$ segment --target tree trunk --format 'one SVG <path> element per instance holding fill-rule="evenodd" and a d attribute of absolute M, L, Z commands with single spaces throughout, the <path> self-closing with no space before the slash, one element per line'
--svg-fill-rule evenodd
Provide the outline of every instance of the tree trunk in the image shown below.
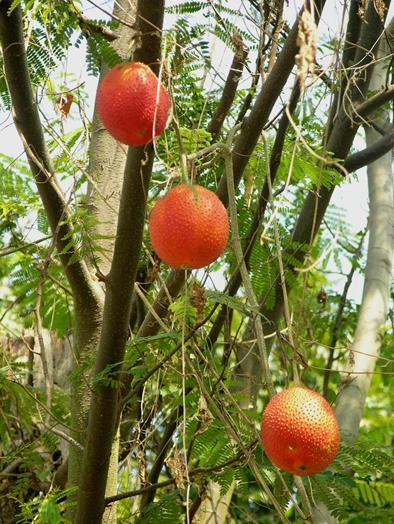
<path fill-rule="evenodd" d="M 236 482 L 233 482 L 227 492 L 222 497 L 220 493 L 221 486 L 216 482 L 210 481 L 208 485 L 206 494 L 197 513 L 193 519 L 193 524 L 225 524 L 226 518 L 233 493 L 236 486 Z"/>
<path fill-rule="evenodd" d="M 103 275 L 108 274 L 112 259 L 117 222 L 120 196 L 127 154 L 127 146 L 119 142 L 110 135 L 103 126 L 95 108 L 92 125 L 88 172 L 89 176 L 88 197 L 88 206 L 94 216 L 95 222 L 92 232 L 93 236 L 98 234 L 98 241 L 93 240 L 100 250 L 100 260 L 97 266 Z M 116 30 L 118 37 L 112 45 L 121 58 L 126 61 L 131 58 L 133 37 L 135 31 L 123 24 L 119 24 Z M 113 14 L 132 25 L 135 21 L 137 0 L 120 0 L 114 3 Z M 100 81 L 108 70 L 107 66 L 103 63 L 100 76 Z"/>
<path fill-rule="evenodd" d="M 100 258 L 97 266 L 101 274 L 106 275 L 109 271 L 113 253 L 114 240 L 116 231 L 120 194 L 127 154 L 127 147 L 115 140 L 104 128 L 95 109 L 93 118 L 88 171 L 89 182 L 88 191 L 88 206 L 91 210 L 95 220 L 91 233 L 95 247 L 99 248 Z M 82 432 L 77 436 L 81 441 L 86 429 L 91 393 L 88 385 L 92 359 L 96 353 L 100 332 L 101 325 L 97 325 L 90 341 L 80 341 L 76 337 L 75 362 L 79 369 L 84 370 L 72 386 L 71 404 L 72 426 L 78 428 Z M 131 44 L 134 31 L 129 27 L 120 23 L 116 29 L 118 37 L 112 45 L 122 59 L 127 60 L 131 54 Z M 78 485 L 81 477 L 82 451 L 71 447 L 68 474 L 69 485 Z M 114 4 L 113 14 L 129 23 L 135 23 L 136 1 L 120 0 Z M 111 496 L 117 492 L 117 480 L 118 440 L 115 440 L 108 476 L 106 494 Z M 106 524 L 116 524 L 116 505 L 114 504 L 104 513 L 103 520 Z M 86 323 L 85 317 L 91 313 L 85 310 L 76 315 L 76 331 L 79 332 L 79 326 Z M 101 71 L 100 80 L 109 68 L 103 63 Z"/>
<path fill-rule="evenodd" d="M 368 252 L 362 301 L 352 349 L 353 353 L 348 368 L 350 374 L 344 380 L 343 388 L 338 397 L 336 405 L 336 412 L 342 429 L 351 443 L 356 440 L 362 415 L 376 360 L 379 354 L 381 342 L 380 330 L 386 319 L 390 294 L 394 241 L 394 214 L 392 168 L 392 150 L 369 165 L 367 171 L 370 203 Z M 389 59 L 376 63 L 370 89 L 374 91 L 385 87 L 389 63 Z M 394 42 L 394 20 L 392 20 L 380 45 L 380 57 L 391 54 L 392 42 Z M 373 145 L 381 136 L 372 126 L 365 126 L 367 146 Z M 383 128 L 390 120 L 390 111 L 387 109 L 380 112 L 374 119 L 376 124 Z"/>
<path fill-rule="evenodd" d="M 369 225 L 369 241 L 362 301 L 353 343 L 351 349 L 348 367 L 349 374 L 345 376 L 336 404 L 336 413 L 339 423 L 342 438 L 350 444 L 356 441 L 367 396 L 381 344 L 381 336 L 380 331 L 386 320 L 390 291 L 394 246 L 394 199 L 392 163 L 392 151 L 369 165 L 367 171 L 370 204 Z M 377 62 L 370 87 L 372 91 L 382 89 L 386 84 L 387 68 L 389 64 L 389 59 Z M 314 509 L 314 522 L 318 524 L 333 524 L 339 522 L 331 516 L 324 504 L 319 502 Z M 379 56 L 388 56 L 391 52 L 391 43 L 394 37 L 394 21 L 392 21 L 386 32 L 386 37 L 381 40 Z M 375 143 L 381 136 L 370 126 L 365 127 L 367 147 Z M 383 110 L 373 119 L 381 128 L 389 122 L 390 114 L 388 110 Z"/>
<path fill-rule="evenodd" d="M 111 453 L 117 432 L 118 392 L 126 342 L 128 337 L 132 297 L 142 243 L 147 198 L 154 155 L 154 148 L 151 142 L 144 146 L 128 148 L 120 201 L 113 256 L 109 273 L 105 280 L 106 290 L 102 324 L 94 372 L 96 376 L 107 372 L 112 381 L 98 381 L 93 388 L 90 405 L 87 432 L 79 485 L 78 502 L 75 522 L 92 524 L 101 522 L 105 507 L 104 499 Z M 159 70 L 161 50 L 161 31 L 164 14 L 164 0 L 137 0 L 138 30 L 141 36 L 134 54 L 134 60 L 149 64 L 156 74 Z M 152 26 L 158 29 L 152 33 Z"/>

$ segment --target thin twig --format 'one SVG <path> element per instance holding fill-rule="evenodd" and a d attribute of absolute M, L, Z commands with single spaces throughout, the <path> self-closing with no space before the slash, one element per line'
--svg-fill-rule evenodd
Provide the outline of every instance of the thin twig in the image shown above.
<path fill-rule="evenodd" d="M 367 227 L 362 234 L 351 264 L 351 268 L 348 274 L 339 303 L 335 319 L 330 342 L 329 347 L 330 345 L 329 353 L 326 365 L 327 370 L 325 371 L 323 381 L 323 396 L 327 399 L 329 382 L 332 366 L 334 361 L 334 357 L 337 340 L 338 342 L 339 332 L 343 318 L 343 314 L 346 303 L 348 291 L 352 282 L 353 277 L 357 267 L 357 261 L 360 257 L 361 253 L 361 249 L 367 232 Z"/>
<path fill-rule="evenodd" d="M 27 243 L 20 246 L 11 246 L 0 250 L 0 257 L 9 255 L 14 253 L 17 252 L 23 251 L 27 249 L 40 243 L 50 239 L 53 238 L 53 235 L 49 235 L 37 240 L 33 242 Z"/>
<path fill-rule="evenodd" d="M 101 6 L 95 2 L 91 0 L 87 0 L 89 3 L 112 19 L 115 20 L 121 24 L 125 26 L 135 30 L 137 25 L 133 24 L 132 24 L 110 12 L 105 9 Z"/>
<path fill-rule="evenodd" d="M 68 434 L 60 430 L 55 427 L 46 427 L 47 430 L 58 436 L 62 439 L 66 441 L 66 442 L 80 450 L 84 449 L 82 445 Z"/>
<path fill-rule="evenodd" d="M 283 523 L 290 524 L 275 496 L 274 496 L 267 483 L 264 479 L 262 475 L 260 466 L 258 466 L 251 453 L 246 447 L 243 442 L 236 427 L 235 428 L 230 419 L 223 414 L 217 402 L 211 396 L 200 377 L 191 360 L 187 354 L 184 355 L 188 366 L 191 370 L 204 396 L 209 403 L 213 411 L 214 411 L 225 427 L 228 433 L 237 443 L 247 458 L 248 464 L 258 483 L 273 505 L 279 517 Z"/>
<path fill-rule="evenodd" d="M 36 304 L 34 309 L 34 313 L 36 324 L 37 337 L 40 349 L 40 356 L 42 363 L 44 378 L 46 398 L 46 405 L 50 411 L 52 396 L 53 375 L 50 371 L 47 348 L 46 348 L 43 336 L 43 326 L 41 312 L 43 289 L 47 276 L 47 272 L 51 259 L 52 252 L 55 248 L 55 243 L 53 242 L 45 259 L 42 266 L 41 273 L 37 289 L 37 295 Z"/>
<path fill-rule="evenodd" d="M 237 130 L 237 125 L 229 134 L 226 147 L 222 147 L 222 153 L 224 157 L 227 182 L 227 188 L 229 200 L 229 208 L 231 224 L 233 234 L 232 239 L 232 243 L 247 298 L 252 308 L 252 315 L 254 319 L 256 329 L 257 343 L 262 362 L 263 374 L 270 396 L 274 396 L 275 392 L 269 370 L 268 357 L 265 343 L 261 317 L 259 313 L 259 305 L 253 289 L 245 262 L 239 235 L 234 182 L 232 156 L 230 147 L 234 136 Z"/>
<path fill-rule="evenodd" d="M 104 26 L 98 24 L 88 18 L 82 14 L 76 14 L 81 28 L 85 36 L 89 36 L 89 33 L 96 33 L 100 34 L 107 40 L 111 42 L 118 39 L 119 37 L 118 35 L 108 28 Z"/>
<path fill-rule="evenodd" d="M 272 219 L 274 230 L 274 237 L 276 246 L 279 269 L 280 278 L 283 296 L 285 319 L 288 330 L 288 336 L 289 342 L 293 350 L 293 356 L 292 360 L 294 380 L 296 384 L 300 384 L 300 379 L 297 364 L 297 355 L 296 348 L 292 333 L 291 322 L 285 274 L 279 235 L 279 230 L 276 215 L 276 207 L 273 200 L 273 194 L 270 170 L 269 161 L 269 150 L 266 135 L 262 133 L 263 142 L 266 161 L 265 160 L 266 170 L 266 178 L 268 182 L 269 190 L 269 198 L 272 211 Z"/>
<path fill-rule="evenodd" d="M 126 492 L 105 498 L 105 503 L 106 505 L 116 501 L 144 494 L 167 486 L 176 484 L 176 480 L 173 478 L 167 480 L 149 485 L 139 489 Z M 197 467 L 189 471 L 189 476 L 193 477 L 217 472 L 231 465 L 241 462 L 245 457 L 244 452 L 238 452 L 235 456 L 223 463 L 212 467 Z M 244 447 L 248 450 L 253 450 L 258 441 L 254 440 Z"/>
<path fill-rule="evenodd" d="M 295 475 L 293 476 L 294 478 L 295 484 L 299 492 L 302 502 L 304 509 L 306 513 L 305 521 L 311 523 L 309 524 L 313 524 L 312 519 L 312 506 L 310 502 L 302 480 L 300 476 Z"/>

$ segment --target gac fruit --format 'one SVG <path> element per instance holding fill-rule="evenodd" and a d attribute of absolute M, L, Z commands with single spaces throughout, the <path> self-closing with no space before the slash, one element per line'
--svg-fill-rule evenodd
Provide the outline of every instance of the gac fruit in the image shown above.
<path fill-rule="evenodd" d="M 338 451 L 340 440 L 339 426 L 335 415 L 330 405 L 318 392 L 302 387 L 295 386 L 284 390 L 271 398 L 263 414 L 261 430 L 263 448 L 271 462 L 281 469 L 289 473 L 301 476 L 314 474 L 323 471 L 332 463 Z"/>
<path fill-rule="evenodd" d="M 169 119 L 171 105 L 170 96 L 164 85 L 159 83 L 158 79 L 151 69 L 145 64 L 137 62 L 130 62 L 115 66 L 104 76 L 98 88 L 96 100 L 96 106 L 103 125 L 114 138 L 123 143 L 132 146 L 142 146 L 153 140 L 154 137 L 160 135 L 165 128 Z"/>
<path fill-rule="evenodd" d="M 152 246 L 161 260 L 174 269 L 186 268 L 193 269 L 201 268 L 211 263 L 219 257 L 225 249 L 229 235 L 229 223 L 226 209 L 215 193 L 199 185 L 180 184 L 171 190 L 163 197 L 157 201 L 152 210 L 149 225 L 149 229 Z"/>

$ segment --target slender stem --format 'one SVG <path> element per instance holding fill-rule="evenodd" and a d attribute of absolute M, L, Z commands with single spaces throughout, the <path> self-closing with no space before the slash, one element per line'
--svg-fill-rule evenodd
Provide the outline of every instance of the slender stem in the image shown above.
<path fill-rule="evenodd" d="M 263 132 L 263 139 L 265 155 L 266 173 L 266 179 L 268 182 L 270 203 L 272 210 L 275 243 L 276 247 L 279 269 L 279 273 L 283 297 L 284 311 L 286 324 L 288 331 L 288 336 L 289 342 L 293 350 L 292 367 L 293 365 L 293 374 L 294 380 L 297 385 L 301 384 L 297 363 L 297 355 L 296 348 L 292 332 L 290 313 L 286 283 L 283 259 L 282 256 L 282 249 L 280 244 L 279 231 L 276 214 L 277 210 L 274 203 L 270 170 L 269 165 L 269 150 L 266 136 Z"/>
<path fill-rule="evenodd" d="M 227 183 L 228 201 L 232 232 L 232 243 L 247 298 L 252 308 L 252 313 L 254 320 L 259 351 L 263 366 L 263 377 L 267 386 L 270 396 L 274 396 L 275 392 L 269 370 L 268 357 L 265 344 L 264 335 L 261 318 L 259 312 L 259 304 L 255 295 L 247 268 L 245 263 L 240 240 L 238 225 L 234 180 L 232 156 L 230 147 L 232 139 L 236 131 L 235 127 L 230 134 L 227 142 L 227 146 L 222 149 L 225 160 L 225 166 Z"/>
<path fill-rule="evenodd" d="M 294 478 L 295 484 L 299 492 L 306 515 L 304 519 L 307 523 L 313 524 L 312 517 L 312 507 L 301 477 L 294 475 Z"/>
<path fill-rule="evenodd" d="M 265 179 L 263 187 L 261 191 L 252 221 L 244 242 L 244 258 L 246 266 L 249 267 L 249 261 L 255 243 L 259 236 L 259 229 L 264 218 L 269 195 L 268 179 Z M 272 149 L 269 168 L 271 179 L 271 184 L 273 184 L 280 164 L 287 130 L 288 129 L 289 121 L 286 110 L 284 111 L 280 120 L 274 143 Z M 227 315 L 228 306 L 222 306 L 214 321 L 209 333 L 208 339 L 211 346 L 215 343 L 220 333 L 225 319 Z M 238 268 L 231 276 L 230 280 L 225 290 L 230 296 L 234 296 L 237 292 L 241 283 L 241 276 Z M 299 84 L 296 82 L 291 94 L 288 104 L 290 115 L 294 112 L 298 102 L 300 94 Z"/>
<path fill-rule="evenodd" d="M 258 466 L 251 453 L 246 447 L 243 442 L 236 427 L 234 425 L 229 417 L 224 415 L 220 407 L 210 394 L 205 386 L 193 364 L 189 356 L 185 354 L 185 358 L 188 366 L 192 372 L 200 388 L 202 393 L 217 416 L 221 421 L 226 429 L 227 432 L 231 437 L 237 443 L 247 459 L 248 464 L 258 483 L 265 493 L 273 505 L 282 523 L 290 524 L 290 522 L 284 514 L 280 505 L 267 484 L 262 475 L 260 466 Z"/>

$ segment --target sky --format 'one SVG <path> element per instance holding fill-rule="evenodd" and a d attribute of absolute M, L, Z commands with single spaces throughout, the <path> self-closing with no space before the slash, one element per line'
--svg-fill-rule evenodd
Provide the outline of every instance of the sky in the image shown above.
<path fill-rule="evenodd" d="M 344 209 L 346 219 L 355 232 L 362 229 L 366 223 L 368 208 L 367 182 L 365 170 L 360 170 L 356 182 L 352 176 L 351 183 L 345 183 L 335 190 L 332 203 Z M 84 44 L 78 49 L 71 49 L 68 59 L 67 68 L 75 73 L 75 84 L 85 82 L 85 88 L 90 96 L 90 116 L 93 110 L 94 96 L 98 80 L 87 75 L 84 60 Z M 0 113 L 0 151 L 11 156 L 16 156 L 22 153 L 22 147 L 12 122 L 11 114 Z M 328 0 L 319 27 L 319 39 L 337 34 L 342 22 L 343 1 Z M 211 41 L 214 67 L 225 76 L 232 59 L 232 54 L 228 52 L 220 41 Z M 90 18 L 105 18 L 105 15 L 87 0 L 82 0 L 84 14 Z M 303 0 L 289 0 L 286 4 L 286 16 L 289 23 L 294 20 L 295 14 L 303 3 Z M 349 294 L 356 300 L 360 302 L 362 290 L 362 277 L 356 277 Z M 111 12 L 112 1 L 107 0 L 97 0 L 96 4 Z M 246 0 L 232 0 L 232 5 L 237 11 L 241 11 Z M 174 15 L 165 17 L 165 29 L 170 28 L 174 21 Z M 355 143 L 357 149 L 364 148 L 363 137 L 360 133 Z M 250 81 L 246 73 L 243 80 L 248 86 Z M 180 3 L 180 0 L 169 0 L 166 4 Z M 241 15 L 238 21 L 242 26 L 246 23 Z M 393 6 L 390 10 L 388 20 L 393 15 Z M 337 285 L 341 287 L 343 279 L 339 278 Z M 72 120 L 65 124 L 72 126 Z M 209 79 L 205 84 L 209 88 Z M 48 111 L 53 109 L 48 106 Z"/>

